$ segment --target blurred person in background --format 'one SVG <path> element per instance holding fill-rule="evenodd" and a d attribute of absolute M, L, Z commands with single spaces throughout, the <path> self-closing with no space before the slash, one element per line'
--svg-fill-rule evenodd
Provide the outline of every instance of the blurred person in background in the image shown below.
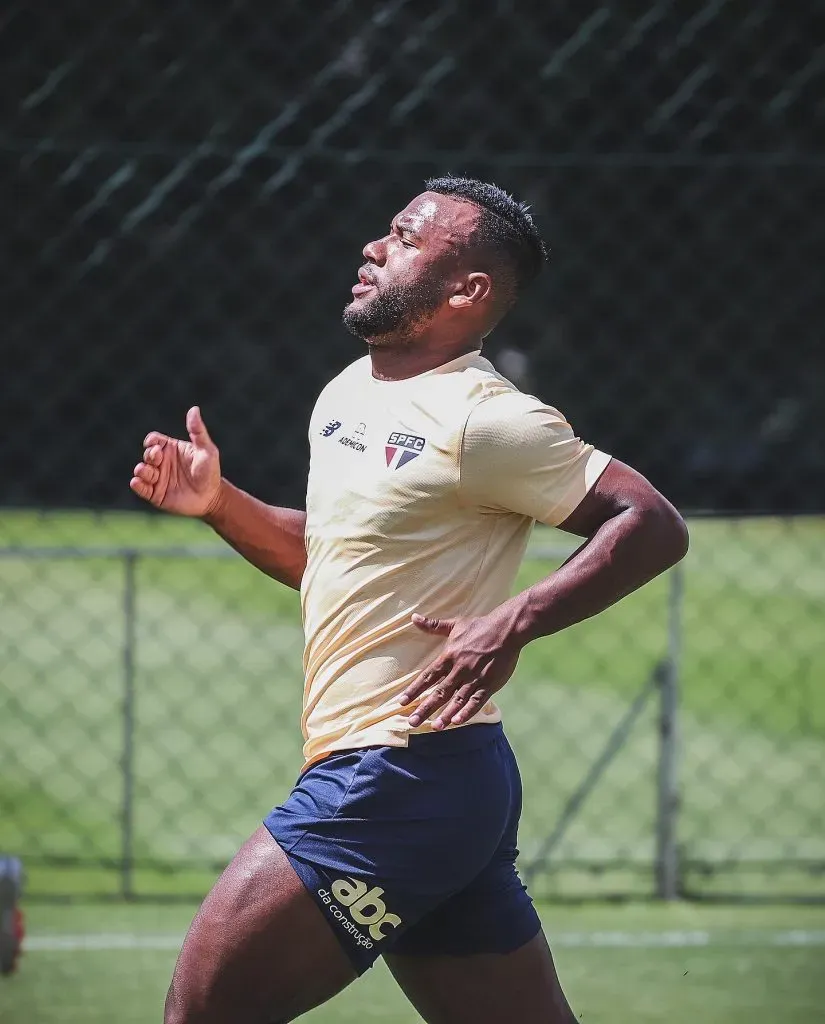
<path fill-rule="evenodd" d="M 368 345 L 368 352 L 325 386 L 312 413 L 306 510 L 269 507 L 221 477 L 219 454 L 197 406 L 187 413 L 188 441 L 150 431 L 130 484 L 134 492 L 160 509 L 203 519 L 254 566 L 301 594 L 305 639 L 304 766 L 294 789 L 244 845 L 204 901 L 184 942 L 167 999 L 165 1024 L 271 1024 L 291 1020 L 332 997 L 382 956 L 423 1019 L 434 1024 L 574 1024 L 536 911 L 515 869 L 522 783 L 493 696 L 510 679 L 525 645 L 598 613 L 675 564 L 687 551 L 687 529 L 674 507 L 639 473 L 582 441 L 559 411 L 522 392 L 481 355 L 482 344 L 546 262 L 546 248 L 527 209 L 497 187 L 470 178 L 436 178 L 392 220 L 386 235 L 368 244 L 343 324 Z M 509 595 L 535 521 L 556 526 L 585 540 L 557 572 L 513 597 Z"/>

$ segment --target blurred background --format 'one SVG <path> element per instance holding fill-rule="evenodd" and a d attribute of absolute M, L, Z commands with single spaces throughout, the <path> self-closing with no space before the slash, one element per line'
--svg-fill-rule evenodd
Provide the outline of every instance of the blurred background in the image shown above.
<path fill-rule="evenodd" d="M 231 480 L 274 504 L 303 504 L 309 413 L 319 390 L 363 349 L 339 324 L 363 248 L 434 174 L 454 172 L 490 179 L 530 204 L 553 253 L 546 274 L 485 344 L 485 355 L 522 388 L 561 408 L 582 436 L 644 472 L 688 516 L 693 544 L 684 564 L 599 618 L 528 648 L 502 703 L 526 784 L 521 863 L 569 974 L 592 1014 L 632 1005 L 632 1021 L 696 1019 L 689 994 L 651 983 L 651 958 L 704 980 L 692 991 L 706 1020 L 755 1022 L 776 997 L 786 1021 L 809 1020 L 824 996 L 814 965 L 825 935 L 825 723 L 825 323 L 823 186 L 825 58 L 822 5 L 628 0 L 600 4 L 384 0 L 302 3 L 66 0 L 54 9 L 9 2 L 0 15 L 0 309 L 0 852 L 23 858 L 32 931 L 21 977 L 0 990 L 11 1024 L 82 1020 L 155 1021 L 176 947 L 196 900 L 269 808 L 284 797 L 300 767 L 301 628 L 297 597 L 244 564 L 202 525 L 148 513 L 127 487 L 147 429 L 181 434 L 188 405 L 200 403 Z M 537 529 L 518 585 L 546 576 L 571 549 L 570 537 Z M 381 1020 L 414 1020 L 376 970 Z M 605 963 L 596 935 L 613 934 L 614 976 L 593 989 L 590 965 Z M 709 989 L 728 996 L 735 948 L 741 985 L 716 1016 L 707 1014 Z M 364 1020 L 358 994 L 317 1020 Z M 633 910 L 615 919 L 605 901 L 627 900 Z M 592 903 L 577 917 L 561 907 L 569 900 Z"/>

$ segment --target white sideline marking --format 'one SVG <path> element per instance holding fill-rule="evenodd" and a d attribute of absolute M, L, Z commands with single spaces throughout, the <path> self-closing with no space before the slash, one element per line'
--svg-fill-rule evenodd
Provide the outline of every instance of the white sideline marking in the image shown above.
<path fill-rule="evenodd" d="M 24 951 L 49 952 L 60 951 L 146 950 L 153 951 L 178 950 L 183 942 L 184 934 L 172 934 L 90 933 L 84 934 L 48 935 L 25 937 L 23 946 Z"/>
<path fill-rule="evenodd" d="M 550 944 L 563 947 L 618 948 L 639 948 L 643 949 L 736 946 L 766 947 L 785 946 L 825 946 L 825 930 L 800 930 L 710 932 L 700 931 L 627 932 L 621 931 L 570 932 L 547 936 Z"/>
<path fill-rule="evenodd" d="M 625 931 L 563 932 L 548 935 L 551 946 L 569 948 L 628 948 L 649 949 L 735 946 L 766 947 L 814 947 L 825 946 L 825 930 L 797 930 L 720 932 L 692 931 L 629 932 Z M 92 933 L 88 934 L 47 935 L 26 937 L 24 950 L 35 952 L 123 950 L 178 951 L 183 941 L 183 934 L 142 935 L 129 933 Z"/>

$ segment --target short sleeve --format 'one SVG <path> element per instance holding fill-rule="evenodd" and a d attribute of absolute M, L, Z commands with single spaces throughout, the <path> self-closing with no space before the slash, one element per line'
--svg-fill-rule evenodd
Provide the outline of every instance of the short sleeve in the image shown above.
<path fill-rule="evenodd" d="M 610 456 L 583 442 L 559 411 L 540 402 L 537 398 L 515 391 L 493 396 L 476 405 L 466 421 L 461 451 L 459 495 L 463 503 L 495 511 L 510 511 L 553 526 L 564 521 L 579 504 L 609 463 Z"/>

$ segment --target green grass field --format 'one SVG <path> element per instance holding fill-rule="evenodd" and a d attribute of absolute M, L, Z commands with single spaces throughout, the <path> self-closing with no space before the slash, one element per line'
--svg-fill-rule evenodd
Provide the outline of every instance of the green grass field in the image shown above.
<path fill-rule="evenodd" d="M 696 1024 L 809 1024 L 822 1019 L 825 991 L 822 963 L 825 946 L 825 908 L 718 908 L 681 904 L 670 907 L 540 907 L 567 994 L 584 1024 Z M 193 907 L 122 906 L 35 907 L 30 910 L 31 941 L 18 976 L 0 981 L 0 1021 L 9 1024 L 157 1024 L 180 940 L 193 912 Z M 356 1024 L 371 1020 L 383 1024 L 412 1024 L 419 1018 L 407 1004 L 380 960 L 377 966 L 335 1000 L 303 1018 L 310 1024 Z"/>
<path fill-rule="evenodd" d="M 0 559 L 0 851 L 20 853 L 27 862 L 31 942 L 21 975 L 0 985 L 0 1020 L 5 1024 L 157 1022 L 175 954 L 194 905 L 44 904 L 33 897 L 119 892 L 122 884 L 125 655 L 124 561 L 110 558 L 21 557 Z M 135 565 L 133 664 L 133 890 L 139 894 L 200 895 L 262 815 L 285 795 L 300 766 L 301 636 L 297 597 L 236 559 L 152 558 L 150 549 L 190 543 L 221 551 L 221 543 L 199 524 L 142 514 L 0 514 L 0 548 L 128 545 L 144 552 Z M 685 571 L 680 710 L 682 805 L 678 829 L 685 887 L 692 893 L 825 894 L 825 520 L 695 521 Z M 822 1011 L 825 908 L 607 905 L 569 907 L 544 902 L 540 907 L 567 987 L 584 1021 L 750 1023 L 813 1021 Z M 592 621 L 528 647 L 501 701 L 526 784 L 521 863 L 530 863 L 620 718 L 667 649 L 667 577 Z M 546 868 L 531 881 L 536 896 L 652 893 L 657 745 L 656 694 L 573 821 Z M 386 970 L 380 966 L 332 1005 L 307 1018 L 328 1024 L 355 1020 L 414 1021 Z M 549 572 L 560 558 L 541 554 L 548 547 L 570 548 L 570 538 L 541 530 L 519 580 L 521 586 Z"/>
<path fill-rule="evenodd" d="M 805 871 L 805 862 L 825 862 L 825 520 L 695 521 L 685 571 L 681 687 L 682 808 L 678 830 L 685 863 L 709 862 L 718 869 L 710 875 L 688 871 L 684 881 L 692 888 L 766 891 L 825 891 L 825 875 Z M 236 559 L 198 561 L 144 556 L 137 563 L 134 627 L 134 882 L 138 891 L 201 892 L 214 863 L 226 859 L 270 807 L 285 795 L 300 765 L 301 636 L 297 596 Z M 117 860 L 121 852 L 124 730 L 124 563 L 116 559 L 14 558 L 0 559 L 0 845 L 28 856 L 33 891 L 118 891 L 120 875 L 92 866 L 92 860 Z M 522 859 L 530 860 L 667 645 L 668 578 L 661 578 L 598 618 L 528 647 L 501 701 L 525 779 Z M 611 891 L 650 892 L 655 808 L 656 694 L 554 852 L 553 868 L 534 880 L 537 894 Z M 7 513 L 0 516 L 0 547 L 131 545 L 144 550 L 189 542 L 222 551 L 222 544 L 202 525 L 161 516 Z M 553 569 L 553 559 L 529 557 L 518 583 L 524 585 Z M 555 545 L 570 548 L 570 539 L 548 530 L 536 533 L 532 553 Z"/>

